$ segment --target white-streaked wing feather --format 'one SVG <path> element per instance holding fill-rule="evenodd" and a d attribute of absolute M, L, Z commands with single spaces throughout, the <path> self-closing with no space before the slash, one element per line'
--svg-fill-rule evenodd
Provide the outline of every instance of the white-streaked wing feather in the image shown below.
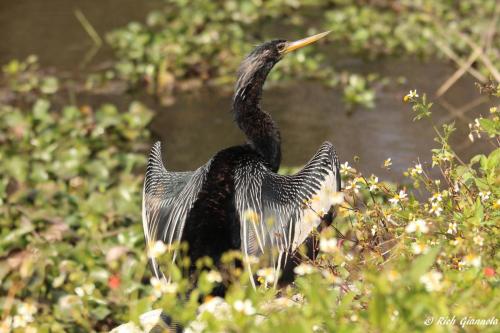
<path fill-rule="evenodd" d="M 241 228 L 242 250 L 245 256 L 257 256 L 267 258 L 269 262 L 275 269 L 275 285 L 281 268 L 289 252 L 295 251 L 321 222 L 319 215 L 325 214 L 331 208 L 328 199 L 333 197 L 335 193 L 340 191 L 340 185 L 339 162 L 333 146 L 326 141 L 314 156 L 301 171 L 294 175 L 288 176 L 279 175 L 269 170 L 264 163 L 252 161 L 244 162 L 236 172 L 236 186 L 235 201 L 240 218 Z"/>
<path fill-rule="evenodd" d="M 161 146 L 160 142 L 156 142 L 152 147 L 146 171 L 143 191 L 142 214 L 143 226 L 148 250 L 155 241 L 160 240 L 169 245 L 181 240 L 183 230 L 187 216 L 195 201 L 205 179 L 210 162 L 192 172 L 168 172 L 163 165 L 161 155 Z M 164 277 L 157 264 L 154 258 L 150 258 L 152 262 L 153 270 L 157 278 Z M 175 260 L 176 253 L 172 256 Z"/>

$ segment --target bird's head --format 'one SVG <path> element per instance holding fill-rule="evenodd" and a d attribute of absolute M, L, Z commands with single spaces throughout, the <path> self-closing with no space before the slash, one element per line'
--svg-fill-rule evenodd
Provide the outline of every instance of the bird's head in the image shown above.
<path fill-rule="evenodd" d="M 286 54 L 315 42 L 327 35 L 331 31 L 327 31 L 312 36 L 295 41 L 277 40 L 268 41 L 256 47 L 242 62 L 239 71 L 239 78 L 237 87 L 241 87 L 256 79 L 255 74 L 261 73 L 264 80 L 267 74 L 275 64 L 281 60 Z"/>
<path fill-rule="evenodd" d="M 276 62 L 282 59 L 284 55 L 308 45 L 313 43 L 317 41 L 327 35 L 331 31 L 327 31 L 312 36 L 295 41 L 278 40 L 274 40 L 266 42 L 258 46 L 249 54 L 248 58 L 253 59 L 258 62 L 262 61 L 265 62 Z"/>

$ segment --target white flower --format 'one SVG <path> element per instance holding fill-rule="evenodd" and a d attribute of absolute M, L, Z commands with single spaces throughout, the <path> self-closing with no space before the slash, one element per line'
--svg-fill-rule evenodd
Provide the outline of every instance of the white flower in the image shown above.
<path fill-rule="evenodd" d="M 204 312 L 212 313 L 215 317 L 226 318 L 230 317 L 230 305 L 222 298 L 217 296 L 217 297 L 210 298 L 210 299 L 199 306 L 198 310 L 200 314 Z"/>
<path fill-rule="evenodd" d="M 37 309 L 35 305 L 33 303 L 29 302 L 25 303 L 23 303 L 18 306 L 17 310 L 17 314 L 22 315 L 22 316 L 32 318 L 34 314 L 38 313 L 37 312 Z M 28 320 L 31 321 L 33 320 Z"/>
<path fill-rule="evenodd" d="M 392 160 L 391 158 L 387 158 L 384 162 L 383 167 L 389 169 L 392 164 Z"/>
<path fill-rule="evenodd" d="M 482 202 L 485 202 L 490 198 L 491 192 L 489 191 L 485 192 L 479 192 L 479 197 L 480 197 Z"/>
<path fill-rule="evenodd" d="M 60 298 L 58 302 L 62 310 L 66 311 L 70 311 L 74 308 L 77 307 L 82 306 L 82 302 L 81 298 L 75 295 L 65 295 Z"/>
<path fill-rule="evenodd" d="M 320 194 L 315 195 L 305 202 L 305 205 L 310 208 L 305 215 L 305 220 L 309 223 L 316 224 L 320 222 L 321 218 L 327 213 L 331 206 L 335 205 L 340 204 L 344 201 L 344 195 L 342 192 L 338 192 L 331 188 L 326 186 L 321 189 Z"/>
<path fill-rule="evenodd" d="M 350 173 L 354 172 L 354 169 L 351 167 L 350 167 L 348 162 L 344 162 L 346 163 L 340 165 L 340 172 L 345 175 L 349 174 Z"/>
<path fill-rule="evenodd" d="M 394 205 L 398 204 L 400 201 L 404 201 L 407 199 L 407 195 L 405 191 L 404 190 L 400 190 L 398 194 L 396 194 L 393 198 L 389 199 L 389 203 L 390 202 Z"/>
<path fill-rule="evenodd" d="M 353 180 L 349 182 L 349 183 L 345 188 L 345 190 L 353 190 L 355 194 L 356 193 L 359 193 L 360 186 L 357 184 L 355 180 Z"/>
<path fill-rule="evenodd" d="M 410 90 L 408 94 L 404 97 L 411 98 L 418 98 L 419 96 L 417 92 L 417 90 Z"/>
<path fill-rule="evenodd" d="M 416 164 L 414 169 L 417 174 L 422 174 L 423 171 L 422 166 L 420 163 L 418 164 Z"/>
<path fill-rule="evenodd" d="M 172 294 L 176 293 L 178 289 L 178 285 L 176 283 L 168 282 L 164 279 L 159 279 L 155 277 L 150 278 L 150 282 L 153 288 L 153 292 L 156 298 L 162 297 L 161 296 L 166 293 L 171 294 Z"/>
<path fill-rule="evenodd" d="M 464 265 L 468 266 L 472 266 L 477 268 L 481 266 L 481 256 L 479 256 L 474 254 L 470 254 L 466 256 L 465 256 L 462 261 L 461 263 Z"/>
<path fill-rule="evenodd" d="M 394 282 L 400 278 L 400 273 L 395 270 L 391 270 L 387 272 L 387 278 L 389 281 L 390 282 Z"/>
<path fill-rule="evenodd" d="M 263 268 L 258 270 L 256 275 L 262 278 L 263 278 L 266 284 L 269 283 L 273 283 L 275 280 L 276 275 L 275 274 L 275 269 L 268 267 L 270 268 Z"/>
<path fill-rule="evenodd" d="M 429 229 L 425 221 L 426 220 L 420 219 L 416 220 L 414 220 L 409 223 L 405 229 L 407 233 L 413 233 L 415 232 L 426 233 L 430 230 Z"/>
<path fill-rule="evenodd" d="M 399 198 L 402 200 L 405 200 L 407 197 L 407 195 L 404 190 L 400 190 L 399 194 Z"/>
<path fill-rule="evenodd" d="M 213 270 L 210 270 L 207 274 L 206 276 L 207 280 L 211 283 L 218 283 L 222 282 L 222 278 L 221 274 L 217 271 Z"/>
<path fill-rule="evenodd" d="M 426 253 L 428 250 L 428 248 L 426 244 L 422 242 L 416 242 L 411 244 L 412 252 L 417 255 L 419 254 Z"/>
<path fill-rule="evenodd" d="M 342 281 L 343 280 L 339 277 L 333 274 L 331 270 L 327 269 L 320 270 L 323 277 L 324 277 L 327 282 L 331 283 L 340 284 Z"/>
<path fill-rule="evenodd" d="M 148 255 L 149 255 L 150 258 L 155 258 L 159 257 L 164 254 L 167 250 L 168 248 L 166 244 L 160 240 L 157 240 L 150 246 Z"/>
<path fill-rule="evenodd" d="M 474 243 L 475 243 L 479 246 L 483 246 L 484 242 L 484 238 L 482 236 L 478 235 L 474 236 L 473 239 Z"/>
<path fill-rule="evenodd" d="M 372 236 L 376 236 L 375 235 L 378 229 L 378 226 L 374 224 L 371 229 L 371 232 Z"/>
<path fill-rule="evenodd" d="M 434 193 L 432 197 L 430 198 L 429 199 L 430 202 L 433 203 L 441 202 L 442 201 L 442 197 L 441 193 Z"/>
<path fill-rule="evenodd" d="M 428 292 L 437 291 L 441 290 L 442 288 L 441 282 L 442 278 L 442 274 L 439 272 L 433 270 L 429 272 L 420 277 L 420 281 L 425 287 Z"/>
<path fill-rule="evenodd" d="M 442 211 L 443 211 L 442 207 L 437 202 L 433 202 L 429 211 L 430 214 L 434 213 L 436 216 L 440 216 Z"/>
<path fill-rule="evenodd" d="M 76 290 L 74 290 L 77 295 L 81 297 L 85 296 L 85 293 L 83 289 L 84 288 L 78 287 L 76 288 L 74 289 Z"/>
<path fill-rule="evenodd" d="M 463 243 L 464 239 L 460 237 L 456 237 L 454 240 L 450 241 L 450 245 L 451 244 L 455 246 L 458 246 Z"/>
<path fill-rule="evenodd" d="M 419 174 L 422 174 L 423 172 L 422 165 L 419 163 L 420 164 L 416 164 L 414 168 L 410 169 L 410 175 L 414 177 Z"/>
<path fill-rule="evenodd" d="M 91 295 L 93 292 L 95 288 L 95 285 L 91 283 L 86 283 L 88 284 L 84 284 L 82 287 L 78 287 L 74 289 L 75 293 L 80 297 L 84 297 L 86 295 Z"/>
<path fill-rule="evenodd" d="M 313 273 L 314 271 L 314 267 L 311 265 L 306 263 L 302 263 L 293 269 L 296 274 L 301 276 Z"/>
<path fill-rule="evenodd" d="M 457 224 L 454 222 L 450 222 L 448 228 L 447 233 L 452 234 L 458 233 L 457 232 Z"/>
<path fill-rule="evenodd" d="M 369 182 L 370 186 L 369 187 L 369 191 L 372 192 L 376 191 L 378 189 L 378 185 L 379 179 L 375 176 L 373 174 Z"/>
<path fill-rule="evenodd" d="M 237 300 L 233 305 L 234 309 L 237 311 L 246 315 L 252 315 L 256 313 L 256 311 L 254 307 L 253 306 L 251 301 L 247 299 L 248 300 L 240 301 L 242 300 Z"/>
<path fill-rule="evenodd" d="M 334 238 L 327 239 L 323 238 L 321 238 L 320 241 L 320 251 L 327 253 L 334 253 L 337 249 L 337 240 Z"/>
<path fill-rule="evenodd" d="M 28 323 L 28 322 L 24 316 L 20 315 L 15 315 L 13 318 L 12 327 L 15 328 L 21 328 L 25 327 Z"/>

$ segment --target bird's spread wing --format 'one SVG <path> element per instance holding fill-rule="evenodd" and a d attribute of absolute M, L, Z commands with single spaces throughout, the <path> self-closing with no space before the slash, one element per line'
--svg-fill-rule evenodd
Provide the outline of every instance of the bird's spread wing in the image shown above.
<path fill-rule="evenodd" d="M 339 162 L 333 146 L 326 141 L 314 156 L 301 171 L 291 176 L 278 175 L 267 168 L 262 162 L 252 162 L 242 163 L 242 167 L 237 169 L 235 199 L 238 212 L 240 216 L 241 228 L 242 250 L 247 259 L 251 256 L 256 256 L 270 260 L 269 265 L 275 268 L 275 284 L 277 281 L 280 269 L 286 260 L 286 256 L 304 242 L 312 230 L 319 225 L 323 216 L 337 199 L 340 188 Z"/>
<path fill-rule="evenodd" d="M 168 172 L 163 165 L 161 155 L 161 146 L 160 142 L 156 142 L 152 148 L 148 162 L 145 178 L 143 192 L 142 215 L 143 227 L 148 248 L 149 250 L 158 239 L 162 241 L 168 246 L 176 242 L 180 242 L 183 230 L 188 213 L 195 201 L 205 179 L 210 162 L 194 171 L 188 172 Z M 151 258 L 153 270 L 157 278 L 164 277 L 157 264 L 154 257 Z"/>

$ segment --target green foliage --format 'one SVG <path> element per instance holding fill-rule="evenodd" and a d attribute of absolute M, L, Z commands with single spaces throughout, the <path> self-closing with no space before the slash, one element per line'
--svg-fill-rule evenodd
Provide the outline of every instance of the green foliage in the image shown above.
<path fill-rule="evenodd" d="M 153 114 L 139 103 L 133 103 L 128 110 L 119 111 L 114 106 L 105 104 L 96 109 L 86 106 L 56 106 L 52 100 L 43 97 L 47 92 L 40 88 L 38 99 L 26 93 L 35 90 L 22 88 L 10 104 L 0 104 L 0 174 L 0 252 L 2 256 L 0 267 L 0 306 L 5 320 L 13 320 L 12 325 L 24 333 L 23 319 L 30 318 L 23 308 L 27 304 L 35 307 L 33 318 L 39 331 L 54 332 L 105 330 L 132 318 L 137 303 L 147 287 L 140 282 L 146 268 L 142 232 L 137 218 L 140 214 L 141 177 L 138 173 L 145 164 L 144 152 L 138 152 L 137 142 L 146 140 L 148 135 L 145 129 Z M 10 71 L 21 76 L 22 83 L 12 82 L 14 87 L 24 87 L 26 68 L 24 72 Z M 110 280 L 120 279 L 119 287 L 111 287 Z M 6 70 L 13 70 L 12 62 Z"/>
<path fill-rule="evenodd" d="M 174 88 L 187 89 L 198 86 L 195 82 L 206 82 L 225 85 L 234 82 L 234 74 L 240 61 L 255 43 L 279 37 L 283 31 L 292 29 L 298 38 L 320 31 L 332 30 L 326 41 L 333 42 L 334 53 L 322 54 L 309 47 L 289 56 L 280 65 L 280 69 L 272 72 L 270 80 L 292 77 L 312 78 L 319 79 L 331 87 L 343 83 L 344 99 L 349 109 L 354 106 L 373 107 L 375 92 L 366 84 L 370 82 L 359 73 L 350 75 L 350 79 L 344 82 L 335 67 L 336 60 L 355 57 L 372 58 L 384 56 L 451 57 L 459 57 L 470 53 L 476 46 L 475 41 L 490 39 L 483 55 L 490 60 L 488 64 L 479 61 L 479 70 L 486 78 L 494 68 L 500 68 L 500 59 L 497 55 L 499 38 L 493 38 L 495 29 L 495 0 L 479 0 L 463 2 L 425 0 L 421 1 L 349 1 L 341 0 L 321 1 L 317 0 L 301 1 L 276 0 L 266 1 L 208 1 L 165 0 L 163 9 L 151 12 L 144 23 L 134 22 L 109 34 L 107 39 L 118 59 L 114 69 L 120 78 L 127 80 L 132 86 L 145 85 L 150 93 L 160 96 L 171 95 Z M 313 25 L 316 29 L 305 29 Z"/>
<path fill-rule="evenodd" d="M 406 173 L 413 185 L 399 185 L 382 182 L 375 176 L 366 177 L 347 164 L 343 164 L 344 201 L 339 207 L 334 226 L 318 234 L 320 254 L 312 260 L 306 258 L 296 270 L 296 282 L 280 290 L 279 294 L 265 283 L 270 271 L 254 264 L 261 286 L 254 290 L 250 287 L 248 273 L 234 265 L 234 258 L 241 258 L 240 253 L 227 253 L 218 271 L 208 258 L 197 263 L 199 278 L 195 286 L 187 276 L 188 259 L 176 266 L 167 264 L 173 280 L 167 283 L 149 277 L 140 220 L 141 175 L 146 153 L 137 151 L 148 141 L 146 126 L 153 114 L 139 103 L 133 103 L 128 110 L 119 110 L 108 103 L 94 109 L 86 105 L 60 107 L 40 89 L 20 89 L 9 104 L 0 104 L 0 173 L 0 248 L 2 255 L 0 268 L 2 327 L 13 331 L 70 332 L 105 331 L 130 320 L 127 329 L 141 331 L 154 322 L 141 314 L 158 307 L 192 331 L 297 332 L 386 332 L 419 331 L 448 332 L 459 328 L 462 317 L 487 319 L 498 314 L 498 222 L 500 218 L 500 146 L 497 135 L 490 139 L 495 148 L 464 163 L 458 159 L 448 141 L 454 130 L 453 125 L 445 125 L 437 134 L 432 167 L 439 170 L 443 177 L 431 178 L 429 169 L 418 164 Z M 489 117 L 470 126 L 474 137 L 491 135 L 491 126 L 481 126 L 487 120 L 498 126 L 498 108 L 491 108 Z M 221 282 L 229 287 L 226 299 L 210 298 L 209 294 Z M 459 318 L 454 326 L 425 323 L 427 318 L 453 318 Z M 430 104 L 415 93 L 406 101 L 429 108 Z M 472 331 L 495 331 L 495 326 L 463 326 Z M 20 81 L 25 79 L 26 67 L 19 75 Z M 171 262 L 167 256 L 160 258 L 163 263 Z M 15 78 L 9 84 L 19 86 Z M 285 168 L 284 173 L 294 172 Z"/>
<path fill-rule="evenodd" d="M 375 93 L 374 90 L 368 87 L 367 81 L 364 77 L 354 74 L 349 76 L 347 85 L 345 86 L 343 98 L 348 108 L 352 108 L 359 105 L 363 106 L 367 108 L 373 108 L 374 106 Z"/>
<path fill-rule="evenodd" d="M 410 102 L 412 105 L 412 111 L 416 114 L 412 121 L 420 120 L 427 117 L 431 117 L 431 112 L 430 110 L 433 104 L 434 103 L 427 102 L 427 97 L 424 93 L 421 100 L 420 100 L 416 90 L 412 90 L 408 94 L 404 96 L 403 101 L 406 102 Z"/>
<path fill-rule="evenodd" d="M 342 165 L 344 198 L 333 226 L 314 236 L 319 239 L 320 254 L 313 259 L 303 258 L 296 281 L 278 292 L 265 284 L 268 271 L 254 264 L 261 286 L 255 290 L 250 287 L 248 273 L 233 264 L 239 253 L 226 253 L 223 267 L 216 269 L 208 258 L 197 263 L 199 279 L 195 286 L 187 276 L 188 259 L 167 267 L 173 281 L 166 283 L 149 277 L 141 223 L 141 188 L 151 111 L 135 102 L 125 111 L 107 103 L 96 108 L 85 105 L 62 105 L 55 93 L 61 88 L 59 78 L 42 75 L 33 56 L 24 61 L 13 61 L 3 67 L 3 80 L 11 96 L 8 102 L 0 102 L 0 295 L 1 331 L 28 332 L 79 332 L 106 331 L 124 322 L 132 322 L 129 327 L 148 324 L 140 316 L 154 308 L 160 308 L 193 331 L 278 332 L 403 332 L 498 331 L 496 326 L 461 325 L 460 318 L 487 319 L 499 315 L 498 270 L 498 245 L 500 213 L 500 121 L 498 105 L 490 109 L 488 115 L 470 124 L 470 141 L 488 139 L 492 148 L 464 162 L 455 153 L 449 142 L 455 127 L 450 123 L 437 128 L 431 166 L 417 164 L 405 173 L 409 180 L 401 185 L 380 181 L 375 175 L 365 176 L 346 163 Z M 289 27 L 306 26 L 308 9 L 324 11 L 322 26 L 333 30 L 332 39 L 346 46 L 348 53 L 374 57 L 382 55 L 435 55 L 439 47 L 428 46 L 435 36 L 450 30 L 449 40 L 456 52 L 465 52 L 466 46 L 453 29 L 465 30 L 476 40 L 490 27 L 476 23 L 493 12 L 494 1 L 372 1 L 253 1 L 199 2 L 190 7 L 185 0 L 166 1 L 166 9 L 150 14 L 146 24 L 132 23 L 108 36 L 119 57 L 114 71 L 133 84 L 145 81 L 152 93 L 163 94 L 182 81 L 202 78 L 222 85 L 230 81 L 240 59 L 254 41 L 267 38 L 258 34 L 267 19 L 281 20 Z M 375 98 L 370 78 L 348 73 L 343 81 L 331 67 L 322 67 L 328 58 L 305 48 L 288 61 L 271 78 L 280 79 L 306 70 L 331 85 L 342 84 L 346 103 L 371 107 Z M 403 100 L 411 104 L 415 120 L 430 117 L 432 104 L 413 90 Z M 228 284 L 229 290 L 224 300 L 207 296 L 220 283 Z M 438 317 L 458 317 L 454 325 L 438 325 Z M 497 83 L 480 89 L 498 97 Z M 284 174 L 296 171 L 292 168 L 283 168 Z M 426 319 L 433 317 L 435 322 L 429 325 Z M 167 265 L 168 255 L 160 258 Z"/>
<path fill-rule="evenodd" d="M 59 88 L 59 82 L 57 78 L 53 76 L 40 75 L 39 71 L 38 60 L 36 56 L 30 55 L 25 61 L 13 60 L 3 66 L 2 70 L 8 85 L 11 90 L 15 92 L 25 93 L 32 92 L 39 92 L 46 95 L 55 94 Z"/>

